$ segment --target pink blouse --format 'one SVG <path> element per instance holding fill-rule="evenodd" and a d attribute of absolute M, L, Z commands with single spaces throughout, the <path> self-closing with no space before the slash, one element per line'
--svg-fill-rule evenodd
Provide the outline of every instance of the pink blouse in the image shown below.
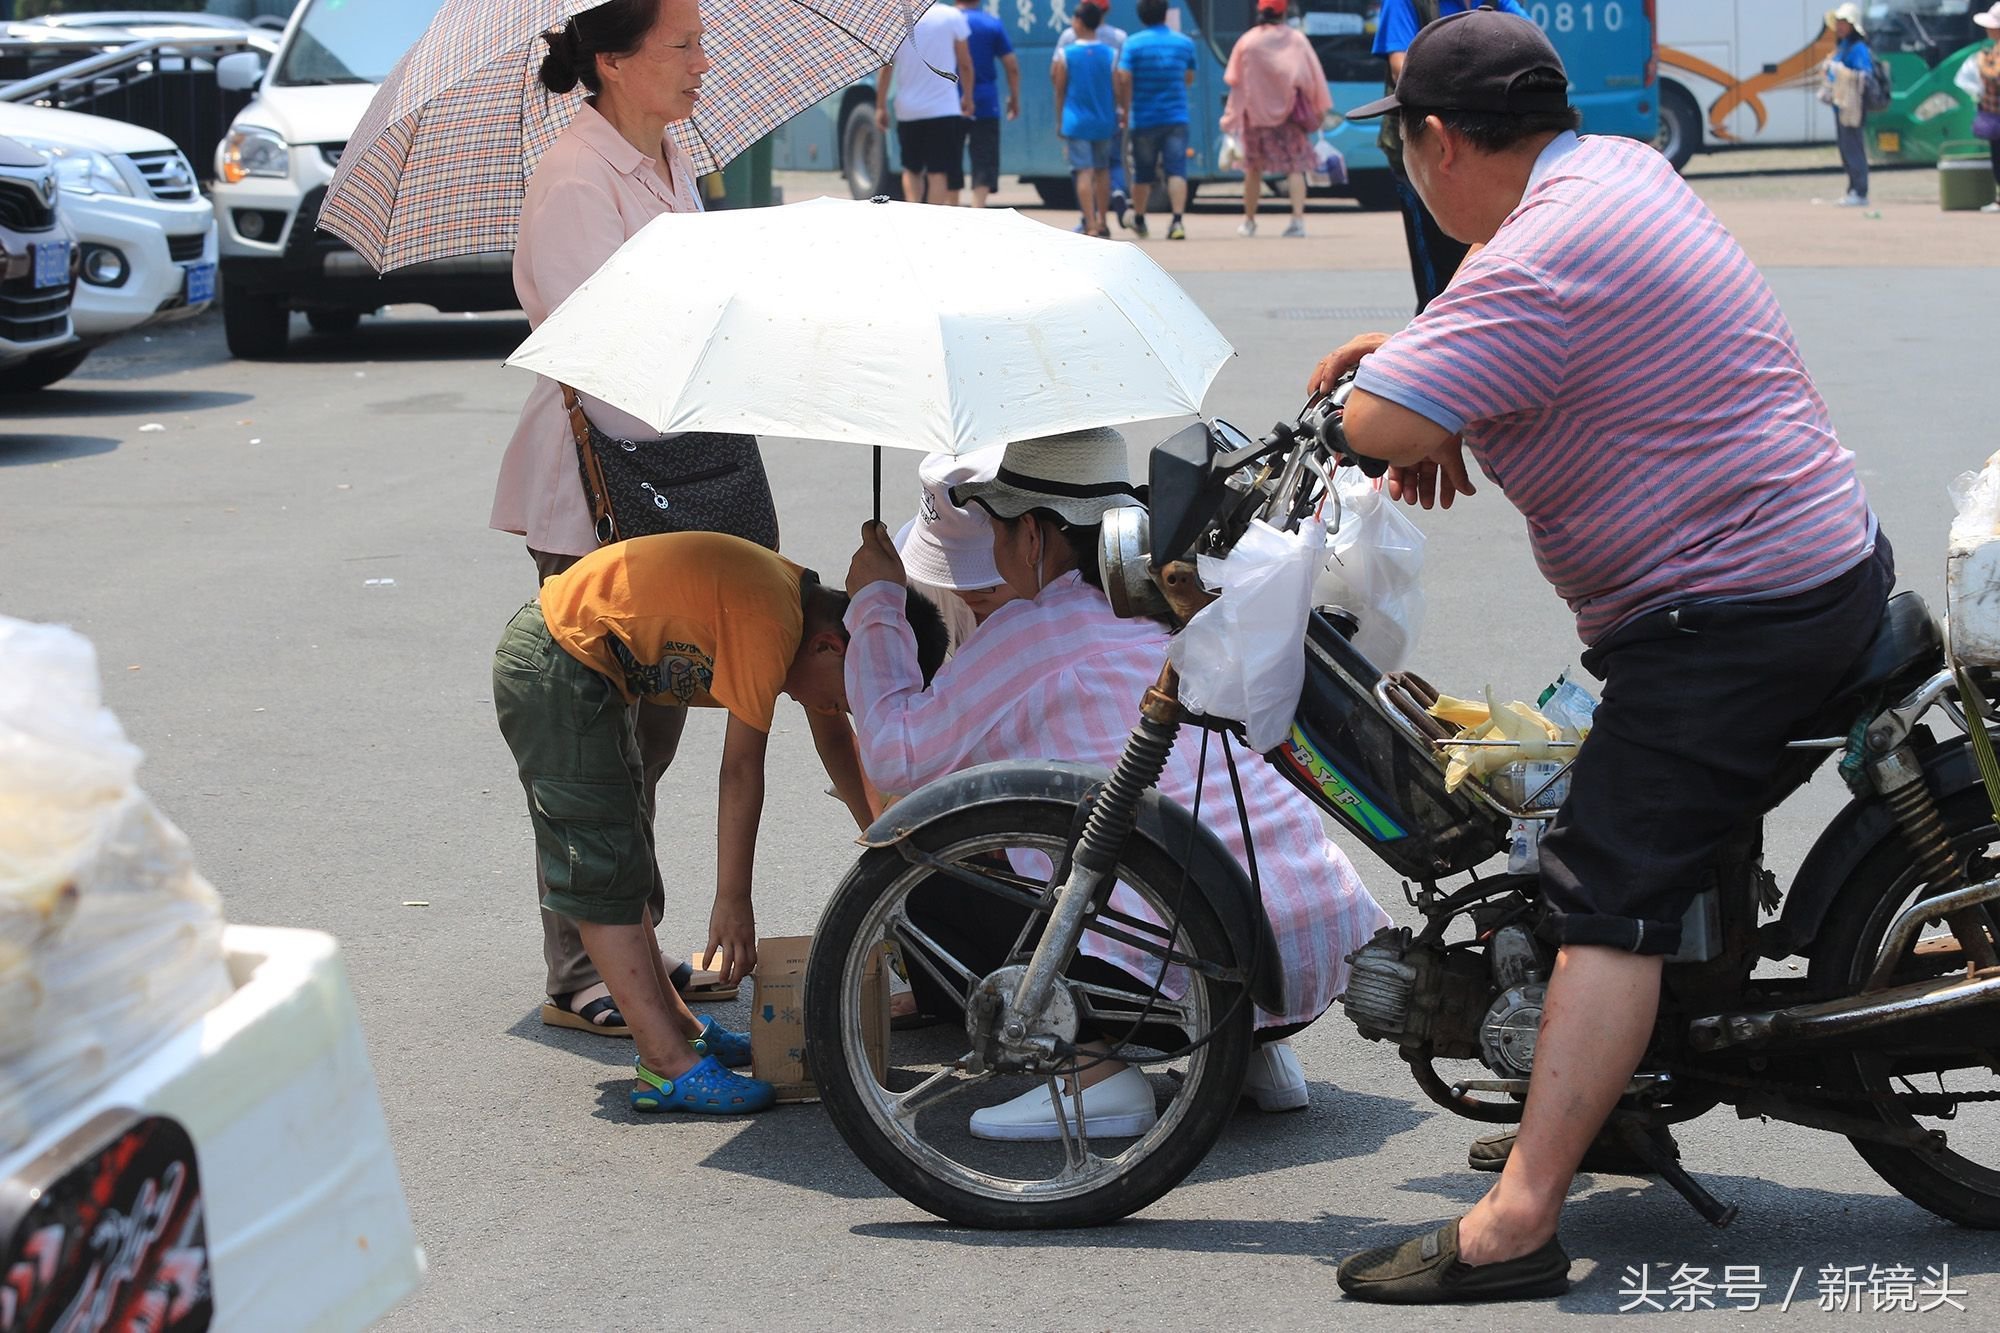
<path fill-rule="evenodd" d="M 537 326 L 634 234 L 662 213 L 701 211 L 691 160 L 668 135 L 663 142 L 672 184 L 587 101 L 537 166 L 525 194 L 514 258 L 515 289 L 532 326 Z M 525 536 L 532 550 L 581 556 L 597 548 L 573 442 L 557 382 L 538 376 L 502 460 L 490 522 L 492 528 Z M 643 421 L 586 396 L 586 415 L 604 432 L 618 438 L 650 438 L 658 434 Z"/>
<path fill-rule="evenodd" d="M 1265 129 L 1283 124 L 1290 116 L 1296 93 L 1303 90 L 1312 109 L 1322 118 L 1332 105 L 1323 69 L 1309 39 L 1286 24 L 1257 24 L 1245 32 L 1233 47 L 1224 74 L 1229 90 L 1222 126 L 1226 132 L 1240 136 L 1250 128 Z"/>
<path fill-rule="evenodd" d="M 844 619 L 852 637 L 844 663 L 845 684 L 864 770 L 880 790 L 906 793 L 972 765 L 1002 760 L 1053 758 L 1113 767 L 1137 718 L 1139 703 L 1165 661 L 1167 636 L 1156 624 L 1116 618 L 1103 594 L 1069 571 L 1051 582 L 1034 601 L 1016 600 L 996 610 L 925 688 L 919 672 L 901 586 L 876 582 L 857 592 Z M 1265 902 L 1288 988 L 1285 1014 L 1257 1013 L 1257 1026 L 1303 1023 L 1318 1017 L 1347 986 L 1347 957 L 1389 921 L 1342 852 L 1327 838 L 1315 806 L 1260 757 L 1238 758 Z M 1212 742 L 1200 798 L 1201 821 L 1244 863 L 1246 849 L 1219 742 Z M 1184 730 L 1158 787 L 1164 796 L 1191 810 L 1196 799 L 1200 734 Z M 1152 976 L 1148 956 L 1108 937 L 1087 933 L 1081 950 L 1143 978 Z M 1152 920 L 1141 899 L 1121 884 L 1109 900 L 1118 910 Z M 1027 874 L 1048 874 L 1048 864 L 1026 865 L 1024 856 L 1015 867 Z"/>

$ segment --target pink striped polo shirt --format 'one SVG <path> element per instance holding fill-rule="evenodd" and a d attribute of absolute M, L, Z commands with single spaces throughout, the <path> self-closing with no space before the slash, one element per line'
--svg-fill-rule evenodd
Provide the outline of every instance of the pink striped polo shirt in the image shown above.
<path fill-rule="evenodd" d="M 1355 384 L 1463 435 L 1479 466 L 1526 518 L 1539 568 L 1576 615 L 1580 638 L 1592 645 L 1636 616 L 1679 603 L 1769 599 L 1803 592 L 1841 575 L 1872 551 L 1876 526 L 1850 453 L 1841 446 L 1773 293 L 1731 235 L 1652 147 L 1627 139 L 1564 134 L 1540 155 L 1520 205 L 1423 314 L 1362 362 Z"/>

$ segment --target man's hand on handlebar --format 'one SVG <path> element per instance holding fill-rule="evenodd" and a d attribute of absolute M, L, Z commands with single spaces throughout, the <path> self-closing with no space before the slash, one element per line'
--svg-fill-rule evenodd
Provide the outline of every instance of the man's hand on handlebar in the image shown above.
<path fill-rule="evenodd" d="M 1309 380 L 1308 393 L 1315 396 L 1332 392 L 1343 375 L 1353 369 L 1365 356 L 1379 348 L 1391 336 L 1384 333 L 1366 333 L 1349 340 L 1320 361 Z"/>
<path fill-rule="evenodd" d="M 1387 492 L 1391 499 L 1419 505 L 1426 510 L 1436 507 L 1449 509 L 1457 497 L 1477 494 L 1464 461 L 1462 440 L 1455 435 L 1447 444 L 1427 458 L 1407 467 L 1391 467 L 1386 478 Z"/>

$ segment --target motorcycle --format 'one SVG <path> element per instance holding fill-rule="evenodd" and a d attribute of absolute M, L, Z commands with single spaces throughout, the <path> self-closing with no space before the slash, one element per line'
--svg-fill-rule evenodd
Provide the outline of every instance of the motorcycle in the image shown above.
<path fill-rule="evenodd" d="M 896 805 L 862 836 L 864 850 L 825 908 L 808 962 L 806 1055 L 833 1124 L 862 1162 L 905 1199 L 957 1225 L 1005 1230 L 1109 1223 L 1157 1201 L 1204 1158 L 1240 1099 L 1252 1044 L 1252 1004 L 1283 1013 L 1283 984 L 1252 861 L 1242 866 L 1206 826 L 1154 789 L 1182 728 L 1200 728 L 1236 779 L 1234 723 L 1190 714 L 1169 664 L 1146 695 L 1115 772 L 1048 762 L 986 764 L 929 785 Z M 1877 633 L 1829 701 L 1793 741 L 1782 782 L 1719 851 L 1665 970 L 1656 1036 L 1610 1123 L 1639 1156 L 1718 1227 L 1736 1215 L 1695 1180 L 1653 1131 L 1719 1108 L 1844 1135 L 1880 1177 L 1921 1207 L 1963 1226 L 2000 1225 L 2000 825 L 1969 741 L 1967 709 L 1991 716 L 1995 673 L 1952 671 L 1937 622 L 1916 594 L 1891 598 Z M 1473 1122 L 1519 1121 L 1554 953 L 1534 932 L 1540 895 L 1534 874 L 1481 872 L 1506 846 L 1516 821 L 1547 821 L 1555 811 L 1537 792 L 1478 777 L 1449 788 L 1441 755 L 1453 737 L 1425 709 L 1436 697 L 1417 677 L 1380 673 L 1352 647 L 1355 617 L 1324 607 L 1307 619 L 1305 682 L 1290 737 L 1263 757 L 1399 876 L 1422 927 L 1386 927 L 1354 954 L 1343 1008 L 1364 1037 L 1393 1043 L 1428 1098 Z M 1335 498 L 1334 468 L 1384 469 L 1345 447 L 1345 385 L 1258 440 L 1221 423 L 1198 422 L 1152 451 L 1148 508 L 1112 511 L 1101 528 L 1100 571 L 1115 611 L 1183 624 L 1210 601 L 1194 561 L 1229 553 L 1255 518 L 1291 530 Z M 1115 1140 L 1059 1117 L 1053 1143 L 993 1141 L 969 1134 L 965 1111 L 1040 1086 L 1055 1100 L 1064 1074 L 1112 1057 L 1147 1072 L 1161 1108 L 1149 1128 Z M 1823 830 L 1783 891 L 1762 858 L 1763 818 L 1834 755 L 1854 796 Z M 942 988 L 964 1016 L 942 1029 L 887 1031 L 879 969 L 884 958 Z M 949 927 L 998 905 L 1021 923 L 1002 967 L 969 964 Z M 1153 959 L 1153 979 L 1113 982 L 1078 949 L 1092 933 Z M 1762 963 L 1808 958 L 1803 975 Z"/>

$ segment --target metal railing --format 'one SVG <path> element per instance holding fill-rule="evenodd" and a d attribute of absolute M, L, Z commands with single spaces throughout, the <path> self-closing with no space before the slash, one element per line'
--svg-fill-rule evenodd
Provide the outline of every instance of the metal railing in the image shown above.
<path fill-rule="evenodd" d="M 124 121 L 157 131 L 176 143 L 205 183 L 213 174 L 215 149 L 235 117 L 254 95 L 248 91 L 226 91 L 216 82 L 215 66 L 224 56 L 247 51 L 269 59 L 269 43 L 243 39 L 142 39 L 109 47 L 103 40 L 31 40 L 0 37 L 0 102 L 33 104 Z"/>

